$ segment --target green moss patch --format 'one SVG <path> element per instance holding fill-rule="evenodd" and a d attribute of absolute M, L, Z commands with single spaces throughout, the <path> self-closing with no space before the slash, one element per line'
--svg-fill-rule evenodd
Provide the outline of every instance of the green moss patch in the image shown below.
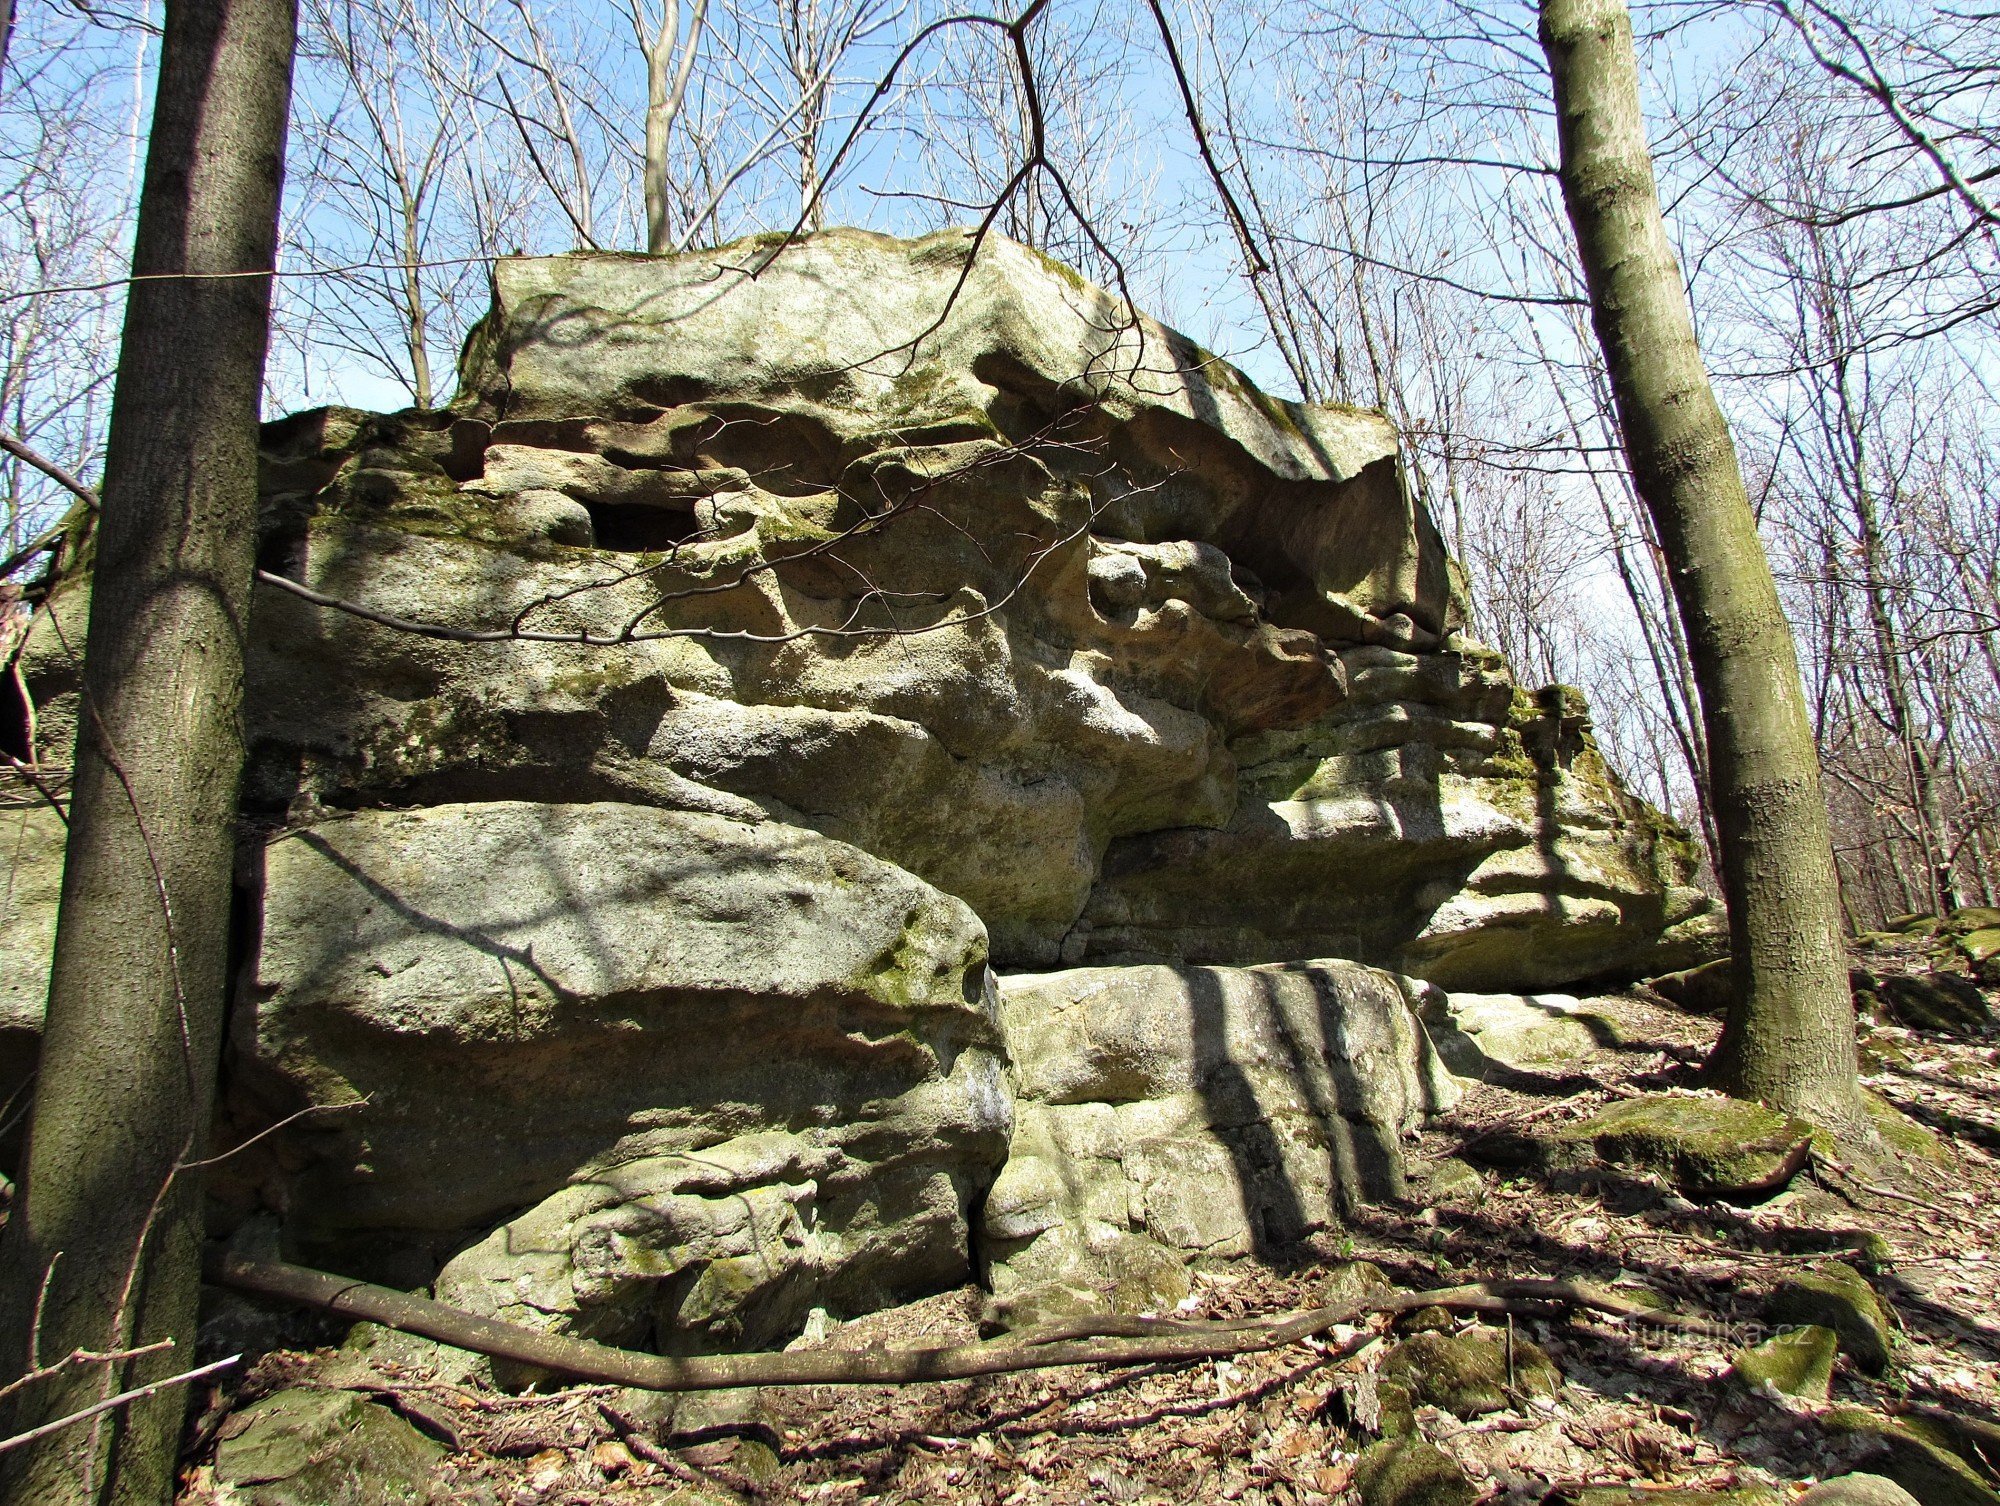
<path fill-rule="evenodd" d="M 1871 1374 L 1881 1374 L 1888 1366 L 1894 1326 L 1887 1308 L 1862 1276 L 1844 1263 L 1829 1260 L 1780 1284 L 1767 1298 L 1764 1308 L 1766 1319 L 1782 1325 L 1822 1325 L 1837 1333 L 1840 1348 Z"/>
<path fill-rule="evenodd" d="M 1753 1390 L 1772 1390 L 1788 1396 L 1824 1401 L 1829 1393 L 1834 1364 L 1838 1350 L 1838 1337 L 1831 1328 L 1815 1324 L 1784 1330 L 1771 1339 L 1736 1353 L 1731 1364 L 1734 1375 Z"/>
<path fill-rule="evenodd" d="M 1434 1445 L 1413 1438 L 1381 1440 L 1363 1452 L 1355 1463 L 1355 1486 L 1362 1506 L 1471 1506 L 1479 1494 L 1461 1468 Z"/>
<path fill-rule="evenodd" d="M 351 1392 L 332 1390 L 287 1390 L 270 1396 L 230 1419 L 216 1451 L 216 1481 L 259 1506 L 412 1506 L 433 1499 L 428 1476 L 447 1451 L 389 1410 Z"/>
<path fill-rule="evenodd" d="M 1860 1442 L 1866 1467 L 1905 1488 L 1924 1506 L 2000 1506 L 2000 1496 L 1966 1461 L 1905 1423 L 1859 1408 L 1842 1406 L 1824 1414 L 1819 1421 L 1829 1433 Z"/>
<path fill-rule="evenodd" d="M 1609 1164 L 1658 1173 L 1690 1191 L 1717 1194 L 1761 1193 L 1778 1189 L 1803 1167 L 1809 1157 L 1812 1131 L 1805 1122 L 1755 1103 L 1719 1096 L 1651 1095 L 1620 1102 L 1558 1132 L 1557 1140 L 1573 1145 L 1587 1142 Z"/>
<path fill-rule="evenodd" d="M 1553 1396 L 1561 1385 L 1561 1375 L 1546 1353 L 1534 1343 L 1499 1330 L 1480 1328 L 1456 1336 L 1433 1332 L 1418 1333 L 1401 1342 L 1381 1365 L 1381 1377 L 1406 1387 L 1413 1403 L 1433 1405 L 1465 1420 L 1508 1408 L 1527 1396 Z"/>

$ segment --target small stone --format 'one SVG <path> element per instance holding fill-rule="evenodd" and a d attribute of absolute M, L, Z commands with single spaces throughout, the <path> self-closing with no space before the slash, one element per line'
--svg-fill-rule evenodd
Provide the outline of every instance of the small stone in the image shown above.
<path fill-rule="evenodd" d="M 1470 1506 L 1479 1494 L 1461 1468 L 1434 1445 L 1412 1438 L 1383 1439 L 1362 1452 L 1356 1462 L 1354 1480 L 1362 1506 Z"/>
<path fill-rule="evenodd" d="M 228 1420 L 217 1448 L 214 1477 L 244 1506 L 421 1506 L 435 1499 L 429 1476 L 446 1451 L 390 1410 L 349 1391 L 296 1389 L 277 1392 Z"/>
<path fill-rule="evenodd" d="M 1819 1422 L 1827 1433 L 1860 1442 L 1869 1470 L 1894 1482 L 1924 1506 L 2000 1506 L 2000 1497 L 1969 1464 L 1948 1449 L 1926 1439 L 1899 1421 L 1856 1407 L 1839 1407 L 1824 1413 Z"/>
<path fill-rule="evenodd" d="M 1731 958 L 1723 957 L 1697 967 L 1667 974 L 1649 981 L 1649 987 L 1677 1008 L 1693 1014 L 1720 1018 L 1726 1012 L 1732 1000 L 1735 985 Z"/>
<path fill-rule="evenodd" d="M 1317 1283 L 1316 1300 L 1318 1305 L 1330 1307 L 1363 1300 L 1373 1293 L 1387 1291 L 1393 1285 L 1380 1267 L 1371 1261 L 1358 1260 L 1339 1262 L 1331 1266 Z"/>
<path fill-rule="evenodd" d="M 1527 1340 L 1492 1328 L 1476 1328 L 1458 1336 L 1431 1332 L 1414 1334 L 1395 1347 L 1380 1367 L 1383 1380 L 1406 1385 L 1414 1402 L 1432 1405 L 1465 1419 L 1508 1408 L 1529 1395 L 1552 1396 L 1559 1389 L 1562 1377 L 1544 1350 Z"/>
<path fill-rule="evenodd" d="M 1813 1131 L 1805 1122 L 1755 1103 L 1728 1097 L 1660 1094 L 1621 1101 L 1556 1133 L 1556 1141 L 1573 1146 L 1587 1141 L 1608 1164 L 1662 1174 L 1689 1192 L 1708 1194 L 1766 1193 L 1784 1185 L 1807 1161 Z"/>
<path fill-rule="evenodd" d="M 1839 1346 L 1866 1372 L 1880 1375 L 1888 1365 L 1893 1329 L 1889 1313 L 1865 1279 L 1844 1263 L 1829 1260 L 1780 1284 L 1765 1301 L 1764 1314 L 1771 1323 L 1789 1325 L 1823 1325 L 1838 1334 Z"/>
<path fill-rule="evenodd" d="M 624 1442 L 614 1439 L 601 1440 L 592 1447 L 590 1454 L 592 1464 L 602 1473 L 609 1477 L 614 1477 L 637 1468 L 639 1462 Z"/>
<path fill-rule="evenodd" d="M 1901 1486 L 1881 1475 L 1858 1472 L 1823 1481 L 1797 1498 L 1792 1506 L 1919 1506 L 1917 1499 Z"/>
<path fill-rule="evenodd" d="M 1459 1198 L 1477 1198 L 1484 1194 L 1487 1186 L 1479 1171 L 1464 1160 L 1454 1157 L 1444 1157 L 1434 1161 L 1411 1165 L 1409 1175 L 1424 1200 L 1438 1202 Z"/>
<path fill-rule="evenodd" d="M 1433 1333 L 1449 1335 L 1455 1333 L 1458 1327 L 1458 1317 L 1448 1308 L 1434 1304 L 1413 1309 L 1400 1316 L 1394 1325 L 1398 1331 L 1406 1334 Z"/>
<path fill-rule="evenodd" d="M 1825 1400 L 1829 1393 L 1834 1362 L 1838 1351 L 1838 1337 L 1832 1329 L 1814 1324 L 1785 1330 L 1769 1340 L 1737 1353 L 1733 1358 L 1733 1373 L 1754 1390 L 1769 1388 L 1783 1394 L 1808 1400 Z"/>

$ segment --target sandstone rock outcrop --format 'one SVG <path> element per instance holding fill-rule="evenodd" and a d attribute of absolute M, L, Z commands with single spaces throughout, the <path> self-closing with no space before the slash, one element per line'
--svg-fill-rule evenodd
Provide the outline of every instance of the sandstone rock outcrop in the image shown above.
<path fill-rule="evenodd" d="M 593 635 L 611 644 L 425 642 L 265 593 L 252 798 L 299 817 L 329 806 L 487 798 L 678 800 L 685 781 L 732 793 L 908 868 L 975 907 L 1005 967 L 1139 960 L 1251 963 L 1330 955 L 1358 958 L 1466 988 L 1546 988 L 1640 963 L 1667 929 L 1699 915 L 1685 840 L 1605 770 L 1573 693 L 1523 694 L 1496 656 L 1463 637 L 1441 542 L 1401 486 L 1392 431 L 1377 415 L 1270 400 L 1223 363 L 1019 246 L 992 245 L 966 273 L 960 235 L 907 243 L 838 231 L 783 251 L 756 243 L 664 261 L 593 255 L 501 263 L 493 312 L 469 345 L 462 409 L 448 415 L 309 414 L 273 430 L 270 554 L 311 587 L 457 630 Z"/>
<path fill-rule="evenodd" d="M 33 1073 L 52 954 L 62 869 L 63 822 L 44 806 L 26 799 L 0 813 L 0 868 L 7 876 L 0 884 L 0 1104 L 18 1105 Z M 10 1171 L 18 1133 L 11 1110 L 0 1117 L 0 1170 Z"/>
<path fill-rule="evenodd" d="M 1462 989 L 1519 990 L 1695 961 L 1706 916 L 1685 837 L 1605 768 L 1573 691 L 1526 692 L 1465 630 L 1442 543 L 1400 480 L 1394 434 L 1380 415 L 1269 399 L 1223 362 L 1025 247 L 945 233 L 910 243 L 843 230 L 668 258 L 591 255 L 502 261 L 451 410 L 383 415 L 320 409 L 266 426 L 260 563 L 296 589 L 258 588 L 249 671 L 246 819 L 263 831 L 244 909 L 259 922 L 225 1067 L 227 1128 L 245 1135 L 303 1106 L 324 1109 L 228 1165 L 222 1220 L 276 1211 L 294 1247 L 355 1272 L 432 1280 L 461 1304 L 626 1342 L 698 1347 L 780 1340 L 816 1305 L 847 1312 L 965 1275 L 986 1189 L 996 1285 L 1143 1283 L 1194 1253 L 1256 1249 L 1397 1182 L 1397 1136 L 1444 1088 L 1391 969 Z M 0 994 L 0 1072 L 28 1053 L 60 863 L 46 821 L 19 844 Z M 61 580 L 31 629 L 20 665 L 52 748 L 73 716 L 89 577 Z M 1079 1027 L 1062 978 L 1009 985 L 1004 1034 L 994 1015 L 987 954 L 1007 971 L 1103 965 L 1117 1023 Z M 1000 1062 L 1012 1049 L 1020 1086 L 1019 1160 L 1002 1176 L 1011 1100 Z M 1153 1054 L 1122 1078 L 1123 1034 Z"/>

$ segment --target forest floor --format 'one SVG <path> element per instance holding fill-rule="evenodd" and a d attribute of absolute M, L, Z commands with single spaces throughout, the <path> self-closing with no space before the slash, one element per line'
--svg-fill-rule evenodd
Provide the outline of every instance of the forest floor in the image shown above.
<path fill-rule="evenodd" d="M 1484 1497 L 1513 1504 L 1588 1497 L 1588 1506 L 1625 1498 L 1685 1506 L 1656 1492 L 1673 1487 L 1784 1501 L 1808 1482 L 1867 1467 L 1916 1483 L 1925 1506 L 1988 1501 L 2000 1464 L 2000 1042 L 1873 1026 L 1866 1035 L 1866 1086 L 1939 1134 L 1940 1160 L 1911 1157 L 1879 1184 L 1816 1162 L 1764 1203 L 1697 1202 L 1643 1175 L 1468 1173 L 1458 1154 L 1482 1135 L 1573 1121 L 1635 1091 L 1690 1089 L 1717 1026 L 1632 993 L 1596 1003 L 1617 1021 L 1619 1041 L 1550 1074 L 1508 1072 L 1506 1085 L 1479 1084 L 1411 1148 L 1415 1165 L 1433 1169 L 1430 1190 L 1406 1203 L 1359 1209 L 1345 1232 L 1319 1239 L 1284 1270 L 1245 1264 L 1198 1273 L 1186 1316 L 1227 1320 L 1315 1307 L 1346 1262 L 1370 1260 L 1397 1286 L 1430 1289 L 1490 1278 L 1571 1277 L 1657 1300 L 1699 1323 L 1672 1327 L 1575 1313 L 1507 1321 L 1509 1358 L 1539 1344 L 1561 1373 L 1552 1397 L 1509 1388 L 1502 1408 L 1468 1418 L 1420 1405 L 1415 1428 L 1461 1467 L 1472 1488 L 1403 1496 L 1403 1506 Z M 1256 1506 L 1354 1502 L 1377 1366 L 1411 1327 L 1471 1329 L 1432 1310 L 1400 1321 L 1366 1318 L 1290 1348 L 1221 1361 L 1119 1370 L 1076 1368 L 907 1387 L 775 1389 L 672 1401 L 589 1385 L 518 1398 L 383 1367 L 369 1389 L 449 1444 L 438 1500 L 497 1503 L 962 1501 L 1017 1506 L 1040 1502 L 1236 1502 Z M 1865 1275 L 1899 1328 L 1888 1373 L 1871 1378 L 1843 1352 L 1826 1402 L 1752 1391 L 1729 1373 L 1733 1352 L 1765 1336 L 1763 1298 L 1775 1284 L 1833 1258 Z M 981 1293 L 971 1287 L 843 1326 L 822 1344 L 923 1346 L 975 1340 Z M 227 1401 L 313 1380 L 327 1355 L 268 1355 Z M 258 1499 L 217 1489 L 200 1453 L 186 1472 L 185 1504 Z M 1950 1413 L 1959 1464 L 1906 1430 Z"/>

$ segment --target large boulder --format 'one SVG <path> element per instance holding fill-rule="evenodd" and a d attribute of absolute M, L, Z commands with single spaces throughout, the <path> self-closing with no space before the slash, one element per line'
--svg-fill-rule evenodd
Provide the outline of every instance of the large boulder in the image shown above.
<path fill-rule="evenodd" d="M 1573 691 L 1520 689 L 1498 656 L 1469 639 L 1440 537 L 1401 481 L 1395 432 L 1379 414 L 1269 399 L 1225 363 L 1025 247 L 948 232 L 911 242 L 840 230 L 665 258 L 592 255 L 502 260 L 451 410 L 380 415 L 326 408 L 265 427 L 259 563 L 297 588 L 258 587 L 247 666 L 244 915 L 254 930 L 224 1070 L 223 1140 L 313 1111 L 216 1169 L 219 1224 L 276 1210 L 292 1249 L 350 1271 L 439 1287 L 463 1305 L 620 1341 L 695 1347 L 779 1340 L 815 1305 L 844 1313 L 964 1276 L 969 1219 L 1005 1155 L 1009 1109 L 984 966 L 1134 965 L 1182 1064 L 1132 1097 L 1027 1095 L 1016 1161 L 1102 1120 L 1122 1185 L 1148 1189 L 1116 1258 L 1090 1245 L 1073 1271 L 1169 1294 L 1188 1250 L 1254 1250 L 1399 1177 L 1395 1137 L 1437 1090 L 1397 982 L 1296 958 L 1344 957 L 1466 989 L 1531 990 L 1698 961 L 1711 924 L 1685 835 L 1619 785 Z M 13 846 L 0 972 L 0 1078 L 31 1060 L 61 862 L 56 828 L 30 814 Z M 90 576 L 80 543 L 34 617 L 18 663 L 48 749 L 73 733 Z M 1016 1051 L 1038 1061 L 1030 1009 Z"/>
<path fill-rule="evenodd" d="M 696 1347 L 782 1339 L 817 1305 L 850 1314 L 968 1277 L 968 1210 L 999 1169 L 1010 1126 L 980 924 L 961 903 L 857 850 L 796 827 L 626 805 L 492 803 L 359 813 L 283 836 L 265 848 L 263 925 L 234 1040 L 235 1115 L 318 1109 L 272 1156 L 231 1161 L 233 1194 L 283 1213 L 292 1244 L 342 1268 L 410 1256 L 473 1245 L 451 1261 L 440 1287 L 459 1305 L 617 1342 Z"/>
<path fill-rule="evenodd" d="M 1017 1123 L 1010 1160 L 986 1201 L 981 1246 L 995 1298 L 1015 1322 L 1058 1310 L 1171 1308 L 1175 1282 L 1186 1293 L 1185 1264 L 1198 1258 L 1280 1253 L 1315 1230 L 1338 1224 L 1343 1208 L 1404 1192 L 1401 1140 L 1426 1117 L 1454 1103 L 1459 1089 L 1439 1063 L 1407 998 L 1410 982 L 1350 962 L 1323 961 L 1249 968 L 1142 966 L 1085 969 L 1011 978 L 1002 987 L 1002 1016 L 1012 1059 Z"/>

